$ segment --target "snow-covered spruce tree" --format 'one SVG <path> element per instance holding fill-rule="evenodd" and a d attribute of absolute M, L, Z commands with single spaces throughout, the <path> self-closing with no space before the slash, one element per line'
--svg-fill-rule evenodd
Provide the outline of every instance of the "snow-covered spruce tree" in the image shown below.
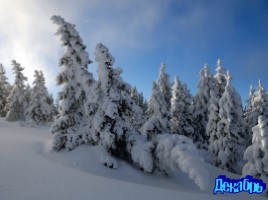
<path fill-rule="evenodd" d="M 54 105 L 54 98 L 52 94 L 52 92 L 49 96 L 49 98 L 47 100 L 49 107 L 50 105 L 52 110 L 51 113 L 51 121 L 53 121 L 54 117 L 57 116 L 58 113 L 57 108 L 55 103 Z"/>
<path fill-rule="evenodd" d="M 136 87 L 132 87 L 131 89 L 131 93 L 130 94 L 133 99 L 137 105 L 138 103 L 139 105 L 139 95 Z"/>
<path fill-rule="evenodd" d="M 196 143 L 198 143 L 198 146 L 203 149 L 207 149 L 208 145 L 208 137 L 206 133 L 206 128 L 208 121 L 208 108 L 210 104 L 209 103 L 211 97 L 210 93 L 213 88 L 214 90 L 215 84 L 215 80 L 211 74 L 207 65 L 206 63 L 204 67 L 200 72 L 200 79 L 198 85 L 198 91 L 195 97 L 194 98 L 194 109 L 193 113 L 195 133 Z"/>
<path fill-rule="evenodd" d="M 138 105 L 145 111 L 147 110 L 146 105 L 146 100 L 144 98 L 143 92 L 140 92 L 138 96 L 139 96 L 139 101 Z"/>
<path fill-rule="evenodd" d="M 131 89 L 131 93 L 130 94 L 133 99 L 137 105 L 141 107 L 143 110 L 144 108 L 144 97 L 142 91 L 140 94 L 138 91 L 136 87 L 132 87 Z"/>
<path fill-rule="evenodd" d="M 216 86 L 218 89 L 221 97 L 224 92 L 227 80 L 226 82 L 226 72 L 222 62 L 220 59 L 218 59 L 217 64 L 216 73 L 214 77 L 216 80 Z"/>
<path fill-rule="evenodd" d="M 146 111 L 145 109 L 143 93 L 140 93 L 138 92 L 136 87 L 131 87 L 131 90 L 130 95 L 133 100 L 134 100 L 136 105 L 139 106 L 142 111 L 143 112 L 139 112 L 140 115 L 142 115 L 137 118 L 140 119 L 139 125 L 134 129 L 139 130 L 144 123 L 145 123 L 146 119 L 145 111 Z M 134 118 L 133 120 L 135 120 Z"/>
<path fill-rule="evenodd" d="M 251 144 L 252 132 L 252 128 L 258 124 L 258 116 L 262 115 L 266 115 L 264 116 L 268 117 L 268 99 L 266 91 L 263 87 L 260 80 L 259 81 L 258 89 L 255 93 L 254 90 L 250 91 L 250 95 L 248 105 L 244 114 L 245 119 L 246 123 L 246 127 L 247 131 L 246 130 L 247 140 L 247 145 L 249 145 Z"/>
<path fill-rule="evenodd" d="M 210 152 L 213 159 L 212 160 L 212 164 L 217 165 L 216 158 L 219 151 L 218 139 L 219 139 L 218 135 L 217 134 L 217 125 L 220 120 L 219 115 L 219 101 L 220 99 L 219 94 L 216 88 L 210 91 L 210 95 L 211 97 L 209 102 L 208 113 L 208 122 L 206 128 L 206 133 L 209 138 L 208 145 L 208 151 Z"/>
<path fill-rule="evenodd" d="M 84 137 L 89 133 L 83 132 L 87 129 L 81 129 L 87 125 L 85 114 L 84 104 L 86 100 L 86 96 L 83 85 L 89 85 L 93 81 L 93 77 L 91 73 L 87 72 L 87 65 L 92 62 L 89 58 L 82 40 L 74 25 L 67 22 L 60 16 L 52 16 L 52 21 L 59 26 L 56 35 L 59 35 L 61 42 L 64 47 L 65 51 L 59 62 L 61 69 L 61 71 L 57 77 L 57 84 L 62 86 L 61 90 L 58 95 L 60 108 L 58 117 L 52 126 L 51 131 L 54 135 L 53 144 L 54 149 L 59 150 L 63 148 L 70 150 L 82 143 L 86 142 Z"/>
<path fill-rule="evenodd" d="M 193 139 L 195 139 L 193 124 L 193 120 L 191 111 L 192 107 L 192 97 L 186 85 L 181 83 L 178 77 L 176 76 L 174 80 L 174 83 L 172 89 L 171 110 L 171 129 L 172 133 L 177 134 L 184 135 Z"/>
<path fill-rule="evenodd" d="M 2 64 L 0 64 L 0 117 L 5 117 L 6 115 L 5 105 L 7 104 L 7 98 L 8 96 L 10 91 L 9 90 L 8 85 L 7 78 L 5 74 L 6 72 Z"/>
<path fill-rule="evenodd" d="M 148 117 L 146 113 L 147 109 L 148 109 L 148 105 L 147 101 L 144 97 L 143 93 L 141 91 L 138 95 L 138 105 L 142 108 L 143 112 L 144 118 L 143 124 L 147 121 Z"/>
<path fill-rule="evenodd" d="M 254 112 L 258 112 L 260 116 L 261 115 L 265 115 L 268 116 L 268 97 L 267 93 L 265 89 L 262 85 L 261 81 L 259 79 L 259 84 L 258 89 L 254 98 L 252 107 L 253 111 Z"/>
<path fill-rule="evenodd" d="M 27 86 L 25 88 L 25 108 L 28 108 L 31 98 L 31 88 L 29 84 L 27 84 Z"/>
<path fill-rule="evenodd" d="M 258 119 L 258 123 L 257 125 L 253 127 L 253 132 L 252 143 L 246 150 L 244 154 L 244 160 L 246 160 L 246 163 L 243 168 L 242 173 L 243 176 L 250 175 L 254 176 L 256 178 L 261 179 L 265 182 L 267 183 L 268 181 L 268 125 L 268 121 L 266 116 L 260 115 Z M 266 188 L 266 195 L 268 191 Z"/>
<path fill-rule="evenodd" d="M 247 101 L 247 104 L 244 110 L 243 116 L 245 120 L 245 133 L 247 137 L 246 138 L 246 147 L 250 146 L 252 141 L 252 129 L 256 124 L 258 116 L 258 114 L 256 111 L 253 115 L 253 104 L 255 96 L 255 91 L 252 86 L 251 84 L 250 86 L 249 97 Z"/>
<path fill-rule="evenodd" d="M 12 89 L 8 97 L 7 102 L 5 109 L 7 110 L 6 119 L 8 121 L 16 121 L 23 120 L 25 119 L 24 114 L 26 104 L 25 91 L 25 86 L 24 81 L 28 80 L 27 79 L 23 74 L 22 72 L 24 69 L 21 65 L 14 60 L 12 61 L 13 69 L 12 67 L 13 72 L 15 75 L 15 81 Z"/>
<path fill-rule="evenodd" d="M 163 93 L 164 98 L 167 105 L 167 109 L 170 110 L 171 105 L 170 103 L 172 94 L 171 93 L 171 85 L 169 79 L 169 75 L 165 72 L 166 68 L 166 65 L 162 63 L 161 66 L 158 80 L 157 81 L 158 86 L 159 84 L 159 89 L 161 93 Z"/>
<path fill-rule="evenodd" d="M 240 162 L 242 161 L 243 153 L 245 149 L 245 141 L 244 126 L 243 111 L 241 99 L 239 95 L 236 91 L 231 84 L 231 77 L 228 71 L 226 76 L 227 81 L 224 92 L 219 102 L 219 116 L 220 120 L 217 125 L 217 136 L 218 138 L 217 145 L 219 145 L 218 150 L 219 150 L 214 158 L 216 165 L 225 170 L 236 173 L 240 172 L 242 167 Z"/>
<path fill-rule="evenodd" d="M 35 70 L 34 73 L 35 80 L 33 82 L 33 87 L 31 91 L 31 96 L 30 101 L 26 110 L 25 111 L 26 122 L 33 124 L 31 125 L 38 125 L 43 124 L 47 122 L 52 121 L 52 107 L 50 103 L 50 97 L 48 93 L 47 89 L 45 85 L 45 79 L 43 75 L 42 71 L 39 71 Z"/>
<path fill-rule="evenodd" d="M 131 153 L 137 145 L 137 141 L 141 141 L 144 146 L 147 140 L 141 139 L 139 135 L 136 131 L 140 124 L 141 119 L 138 118 L 142 116 L 142 110 L 134 101 L 129 92 L 131 87 L 123 81 L 120 75 L 122 71 L 120 68 L 113 68 L 114 59 L 106 46 L 101 43 L 96 45 L 95 55 L 95 59 L 98 63 L 99 90 L 98 109 L 93 119 L 93 124 L 99 138 L 99 143 L 104 149 L 104 155 L 101 160 L 106 165 L 113 168 L 117 168 L 116 161 L 108 154 L 125 159 L 130 159 L 142 165 L 137 159 L 140 158 Z M 146 147 L 142 147 L 150 156 L 150 143 Z M 150 171 L 149 167 L 142 167 L 149 171 Z"/>
<path fill-rule="evenodd" d="M 144 125 L 142 126 L 141 131 L 148 139 L 151 139 L 154 134 L 158 134 L 170 132 L 170 118 L 171 120 L 170 110 L 171 88 L 169 80 L 169 77 L 165 72 L 166 65 L 162 64 L 161 65 L 159 76 L 157 82 L 153 82 L 152 95 L 150 98 L 148 105 L 148 110 L 147 108 L 146 114 L 148 118 Z"/>
<path fill-rule="evenodd" d="M 252 85 L 250 85 L 249 94 L 249 96 L 246 102 L 247 102 L 247 104 L 244 110 L 244 114 L 243 115 L 245 119 L 249 117 L 252 111 L 253 103 L 255 96 L 255 90 Z"/>
<path fill-rule="evenodd" d="M 59 101 L 57 97 L 55 100 L 55 103 L 52 104 L 54 105 L 53 108 L 54 106 L 53 111 L 53 120 L 54 122 L 56 118 L 57 119 L 59 114 L 60 106 L 59 105 Z M 54 103 L 54 100 L 53 101 Z"/>
<path fill-rule="evenodd" d="M 152 96 L 151 96 L 148 104 L 148 108 L 146 112 L 147 116 L 148 114 L 148 119 L 145 123 L 141 128 L 141 132 L 150 140 L 152 139 L 154 135 L 159 134 L 170 132 L 170 121 L 169 123 L 170 116 L 170 112 L 169 112 L 167 103 L 165 99 L 164 93 L 160 91 L 159 85 L 155 82 L 153 82 Z"/>
<path fill-rule="evenodd" d="M 144 99 L 142 109 L 143 107 L 143 110 L 145 114 L 146 120 L 148 117 L 146 113 L 147 109 L 148 111 L 148 103 L 146 99 Z"/>

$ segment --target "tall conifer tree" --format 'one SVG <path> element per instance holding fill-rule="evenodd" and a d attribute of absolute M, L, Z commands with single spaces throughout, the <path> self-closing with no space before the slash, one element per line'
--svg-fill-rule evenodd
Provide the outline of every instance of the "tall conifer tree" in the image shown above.
<path fill-rule="evenodd" d="M 11 91 L 8 97 L 7 102 L 5 109 L 7 110 L 6 119 L 8 121 L 13 121 L 24 120 L 25 118 L 24 114 L 25 108 L 27 104 L 25 94 L 25 83 L 24 83 L 27 79 L 23 74 L 22 72 L 24 69 L 21 65 L 14 60 L 12 61 L 13 69 L 12 67 L 13 72 L 15 75 L 15 81 Z"/>

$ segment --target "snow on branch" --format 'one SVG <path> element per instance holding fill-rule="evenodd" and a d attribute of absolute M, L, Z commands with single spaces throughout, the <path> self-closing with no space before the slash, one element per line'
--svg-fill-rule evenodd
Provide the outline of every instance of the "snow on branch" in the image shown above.
<path fill-rule="evenodd" d="M 209 184 L 208 180 L 209 174 L 205 167 L 203 158 L 199 155 L 195 145 L 193 144 L 192 140 L 182 135 L 177 135 L 163 134 L 157 136 L 157 144 L 155 152 L 156 156 L 160 162 L 159 166 L 166 170 L 175 170 L 175 168 L 180 168 L 183 172 L 188 174 L 189 178 L 193 180 L 198 186 L 202 190 L 207 190 Z"/>

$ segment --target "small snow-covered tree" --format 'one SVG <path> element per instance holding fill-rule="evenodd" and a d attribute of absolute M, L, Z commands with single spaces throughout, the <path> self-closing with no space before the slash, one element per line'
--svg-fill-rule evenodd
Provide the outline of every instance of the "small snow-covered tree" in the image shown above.
<path fill-rule="evenodd" d="M 252 128 L 257 125 L 258 121 L 258 116 L 263 115 L 267 116 L 268 118 L 268 98 L 266 92 L 266 91 L 263 87 L 261 81 L 259 80 L 258 90 L 255 92 L 251 87 L 248 103 L 244 116 L 246 123 L 246 124 L 247 146 L 251 144 L 252 132 Z"/>
<path fill-rule="evenodd" d="M 54 134 L 53 145 L 55 149 L 59 150 L 63 148 L 69 150 L 80 144 L 85 142 L 85 137 L 82 137 L 82 128 L 87 126 L 84 106 L 86 101 L 85 86 L 90 84 L 93 80 L 93 77 L 91 73 L 87 72 L 87 65 L 93 62 L 89 59 L 86 47 L 83 43 L 83 41 L 80 36 L 74 25 L 67 22 L 60 16 L 52 16 L 52 21 L 59 26 L 56 35 L 60 35 L 61 42 L 65 49 L 64 53 L 60 60 L 61 71 L 57 77 L 57 84 L 62 86 L 61 90 L 59 93 L 59 100 L 60 108 L 58 117 L 52 126 L 51 131 Z"/>
<path fill-rule="evenodd" d="M 247 104 L 244 110 L 243 116 L 245 120 L 245 132 L 247 137 L 246 138 L 246 146 L 247 148 L 250 144 L 251 146 L 252 138 L 252 129 L 256 124 L 256 118 L 259 117 L 255 114 L 257 114 L 256 112 L 253 116 L 253 104 L 255 96 L 255 91 L 252 86 L 251 84 L 250 86 L 249 97 L 247 101 Z"/>
<path fill-rule="evenodd" d="M 145 114 L 146 119 L 148 117 L 146 113 L 146 112 L 148 108 L 148 103 L 146 99 L 144 99 L 143 106 L 144 107 L 142 107 Z"/>
<path fill-rule="evenodd" d="M 136 87 L 132 87 L 131 89 L 131 93 L 130 94 L 133 99 L 137 105 L 141 107 L 143 110 L 144 108 L 144 97 L 142 91 L 140 94 L 138 91 Z"/>
<path fill-rule="evenodd" d="M 166 66 L 162 63 L 161 66 L 159 76 L 157 82 L 153 82 L 152 95 L 150 98 L 148 105 L 148 110 L 147 108 L 146 114 L 148 118 L 144 125 L 142 126 L 141 131 L 144 135 L 146 135 L 148 139 L 151 139 L 154 134 L 161 134 L 166 132 L 170 132 L 170 118 L 171 120 L 170 110 L 171 88 L 169 80 L 169 76 L 165 73 Z"/>
<path fill-rule="evenodd" d="M 223 66 L 223 62 L 219 59 L 218 58 L 217 64 L 216 73 L 214 77 L 216 80 L 216 86 L 218 89 L 220 95 L 221 97 L 224 92 L 227 80 L 226 79 L 226 72 L 224 67 Z"/>
<path fill-rule="evenodd" d="M 0 64 L 0 117 L 5 117 L 6 115 L 5 105 L 7 104 L 7 98 L 9 94 L 10 91 L 9 91 L 7 78 L 5 74 L 6 72 L 2 64 Z"/>
<path fill-rule="evenodd" d="M 187 86 L 181 83 L 177 76 L 176 76 L 174 80 L 174 83 L 172 89 L 171 110 L 171 129 L 172 133 L 184 135 L 193 139 L 195 138 L 194 134 L 193 121 L 191 110 L 192 106 L 192 97 L 188 89 L 187 90 Z"/>
<path fill-rule="evenodd" d="M 36 70 L 35 69 L 34 74 L 35 79 L 33 83 L 33 87 L 31 91 L 31 96 L 30 101 L 26 110 L 25 111 L 26 120 L 30 123 L 40 125 L 38 124 L 43 124 L 47 122 L 52 121 L 52 106 L 50 103 L 51 100 L 46 87 L 45 84 L 45 79 L 43 74 L 42 71 L 38 71 Z"/>
<path fill-rule="evenodd" d="M 214 158 L 216 165 L 223 169 L 232 172 L 236 173 L 241 171 L 240 166 L 239 160 L 241 162 L 243 153 L 245 149 L 245 141 L 244 128 L 243 111 L 242 104 L 240 96 L 232 86 L 231 83 L 231 76 L 227 71 L 227 81 L 224 92 L 219 102 L 219 116 L 220 120 L 217 125 L 217 136 L 218 138 L 217 145 L 219 145 L 218 150 Z"/>
<path fill-rule="evenodd" d="M 51 118 L 52 122 L 54 118 L 58 113 L 56 104 L 54 102 L 54 98 L 52 92 L 49 96 L 49 98 L 47 100 L 49 107 L 50 105 L 52 109 L 51 114 L 52 115 Z"/>
<path fill-rule="evenodd" d="M 208 141 L 208 137 L 206 133 L 206 128 L 208 121 L 208 112 L 209 102 L 211 98 L 211 94 L 210 93 L 213 88 L 214 90 L 215 84 L 215 80 L 212 75 L 211 75 L 207 64 L 206 63 L 204 67 L 200 72 L 200 80 L 198 84 L 198 91 L 195 97 L 194 98 L 194 109 L 193 114 L 194 122 L 195 134 L 197 142 L 202 149 L 207 149 Z"/>
<path fill-rule="evenodd" d="M 138 118 L 134 119 L 131 120 L 133 121 L 139 119 L 140 119 L 139 123 L 138 123 L 139 125 L 135 127 L 136 131 L 137 129 L 138 131 L 145 122 L 146 118 L 144 108 L 145 110 L 144 105 L 144 100 L 143 93 L 139 93 L 136 87 L 131 87 L 131 90 L 130 95 L 132 99 L 133 99 L 135 103 L 140 109 L 139 114 L 140 116 Z M 136 117 L 137 116 L 133 115 L 134 116 Z"/>
<path fill-rule="evenodd" d="M 25 88 L 25 108 L 28 108 L 29 104 L 31 100 L 31 88 L 29 84 L 27 84 L 27 86 Z"/>
<path fill-rule="evenodd" d="M 261 115 L 265 115 L 268 116 L 268 97 L 267 93 L 265 89 L 262 85 L 261 81 L 259 79 L 259 84 L 258 89 L 254 98 L 252 107 L 253 111 L 254 112 L 258 112 L 260 116 Z"/>
<path fill-rule="evenodd" d="M 216 158 L 219 151 L 220 146 L 218 144 L 219 136 L 218 138 L 217 129 L 217 125 L 220 120 L 219 113 L 219 100 L 220 98 L 217 90 L 213 89 L 210 91 L 210 95 L 211 97 L 209 102 L 208 113 L 208 122 L 206 128 L 206 133 L 209 138 L 208 145 L 208 150 L 211 154 L 213 158 L 212 161 L 214 165 L 217 165 L 217 159 L 214 158 Z"/>
<path fill-rule="evenodd" d="M 148 115 L 148 119 L 143 126 L 142 125 L 141 131 L 148 139 L 152 139 L 153 135 L 169 132 L 170 128 L 169 122 L 170 114 L 168 108 L 167 101 L 166 103 L 164 95 L 160 90 L 159 85 L 155 82 L 153 82 L 152 96 L 150 98 L 148 106 L 146 113 Z"/>
<path fill-rule="evenodd" d="M 163 92 L 164 99 L 167 105 L 167 109 L 169 110 L 171 106 L 170 102 L 171 98 L 171 85 L 169 79 L 169 75 L 165 72 L 166 68 L 166 65 L 162 63 L 161 66 L 158 80 L 157 81 L 158 86 L 159 84 L 159 89 L 162 94 Z"/>
<path fill-rule="evenodd" d="M 13 69 L 12 67 L 13 72 L 15 75 L 15 81 L 12 89 L 8 97 L 7 102 L 5 109 L 7 110 L 6 119 L 8 121 L 14 121 L 23 120 L 25 119 L 24 114 L 26 104 L 27 104 L 25 96 L 25 86 L 24 81 L 28 80 L 27 79 L 23 74 L 22 72 L 24 69 L 21 65 L 14 60 L 12 61 Z"/>
<path fill-rule="evenodd" d="M 132 87 L 131 89 L 131 93 L 130 94 L 133 99 L 137 105 L 139 102 L 139 95 L 136 87 Z"/>
<path fill-rule="evenodd" d="M 244 154 L 244 160 L 246 160 L 246 163 L 243 168 L 242 173 L 243 176 L 250 175 L 254 176 L 256 178 L 261 179 L 265 182 L 267 183 L 268 181 L 268 125 L 268 121 L 266 116 L 260 115 L 258 119 L 258 124 L 252 128 L 253 132 L 252 143 L 246 150 Z M 267 194 L 267 190 L 266 188 L 266 192 Z"/>
<path fill-rule="evenodd" d="M 250 116 L 252 111 L 253 103 L 255 96 L 255 89 L 253 89 L 252 85 L 250 85 L 249 96 L 246 102 L 247 102 L 247 104 L 244 110 L 244 118 L 246 119 Z"/>

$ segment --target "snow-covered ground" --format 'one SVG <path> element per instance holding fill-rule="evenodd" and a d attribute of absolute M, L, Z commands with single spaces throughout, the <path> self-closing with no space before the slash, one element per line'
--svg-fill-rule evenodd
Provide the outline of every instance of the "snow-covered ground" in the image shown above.
<path fill-rule="evenodd" d="M 70 200 L 95 199 L 124 200 L 161 199 L 172 200 L 185 199 L 183 200 L 200 199 L 262 199 L 267 199 L 258 195 L 250 195 L 246 193 L 236 194 L 213 195 L 214 179 L 219 175 L 226 175 L 233 178 L 240 178 L 238 176 L 222 171 L 212 166 L 207 164 L 208 171 L 211 173 L 209 179 L 211 183 L 210 189 L 205 192 L 200 191 L 196 185 L 183 172 L 176 172 L 169 177 L 159 176 L 144 173 L 125 162 L 119 161 L 119 169 L 115 170 L 104 167 L 99 160 L 99 151 L 98 147 L 83 145 L 70 152 L 56 152 L 51 149 L 51 135 L 48 127 L 36 127 L 34 128 L 21 126 L 19 122 L 12 123 L 4 121 L 4 119 L 0 118 L 0 200 Z"/>

